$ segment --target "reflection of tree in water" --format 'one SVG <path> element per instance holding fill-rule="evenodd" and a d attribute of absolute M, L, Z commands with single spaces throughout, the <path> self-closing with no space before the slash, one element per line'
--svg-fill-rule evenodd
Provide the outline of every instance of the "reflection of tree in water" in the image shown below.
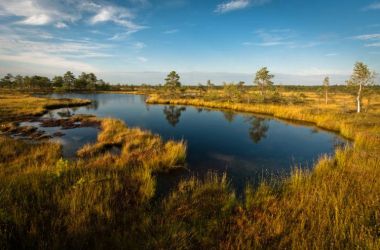
<path fill-rule="evenodd" d="M 150 111 L 150 105 L 149 104 L 145 104 L 145 107 L 148 112 Z"/>
<path fill-rule="evenodd" d="M 79 111 L 79 107 L 71 107 L 71 109 L 73 112 L 74 114 L 78 109 Z"/>
<path fill-rule="evenodd" d="M 64 109 L 63 109 L 57 112 L 58 115 L 62 118 L 67 118 L 72 116 L 72 113 L 70 109 L 68 108 Z"/>
<path fill-rule="evenodd" d="M 165 115 L 168 122 L 174 127 L 179 123 L 180 119 L 181 113 L 187 109 L 184 107 L 166 106 L 165 106 L 163 111 Z"/>
<path fill-rule="evenodd" d="M 349 145 L 348 141 L 346 141 L 342 138 L 337 135 L 335 135 L 332 139 L 333 143 L 333 147 L 336 148 L 343 148 L 347 146 L 348 145 Z"/>
<path fill-rule="evenodd" d="M 143 95 L 139 95 L 140 102 L 142 103 L 146 103 L 147 98 L 148 100 L 147 96 Z"/>
<path fill-rule="evenodd" d="M 223 111 L 223 114 L 226 120 L 231 123 L 232 122 L 233 122 L 236 115 L 237 114 L 232 111 L 226 110 L 228 111 Z"/>
<path fill-rule="evenodd" d="M 251 127 L 249 129 L 249 135 L 253 142 L 257 144 L 258 143 L 262 140 L 260 139 L 266 138 L 266 134 L 269 129 L 269 126 L 267 122 L 267 119 L 263 118 L 256 117 L 252 117 L 249 122 L 251 123 Z"/>
<path fill-rule="evenodd" d="M 312 127 L 310 131 L 312 134 L 316 134 L 320 132 L 319 131 L 317 128 L 313 127 L 313 129 Z"/>
<path fill-rule="evenodd" d="M 54 117 L 54 113 L 50 110 L 49 109 L 47 116 L 51 119 L 55 118 Z"/>
<path fill-rule="evenodd" d="M 92 104 L 87 105 L 86 108 L 88 110 L 97 110 L 99 106 L 99 102 L 98 101 L 93 99 L 91 103 Z"/>

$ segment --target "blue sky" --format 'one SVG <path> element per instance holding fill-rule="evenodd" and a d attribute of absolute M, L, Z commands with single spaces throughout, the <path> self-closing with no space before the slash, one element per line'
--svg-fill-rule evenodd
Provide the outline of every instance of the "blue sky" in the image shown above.
<path fill-rule="evenodd" d="M 78 74 L 83 71 L 93 72 L 110 83 L 161 83 L 167 71 L 177 70 L 186 84 L 196 84 L 210 79 L 217 83 L 243 80 L 251 84 L 254 73 L 262 66 L 266 66 L 276 75 L 275 82 L 286 84 L 319 84 L 325 75 L 330 75 L 333 83 L 343 83 L 350 73 L 355 62 L 359 60 L 368 64 L 374 70 L 380 73 L 380 1 L 372 0 L 357 0 L 335 1 L 321 0 L 315 1 L 293 0 L 110 0 L 0 0 L 0 75 L 9 72 L 16 74 L 41 74 L 51 76 L 71 70 Z"/>

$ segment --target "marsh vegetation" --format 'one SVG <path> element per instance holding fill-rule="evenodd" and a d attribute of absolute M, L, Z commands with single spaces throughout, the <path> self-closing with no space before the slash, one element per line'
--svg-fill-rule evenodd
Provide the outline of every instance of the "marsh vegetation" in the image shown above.
<path fill-rule="evenodd" d="M 189 153 L 186 141 L 165 138 L 143 129 L 130 127 L 120 120 L 108 118 L 94 118 L 100 123 L 100 130 L 96 142 L 83 146 L 77 153 L 77 158 L 69 160 L 62 158 L 61 145 L 47 141 L 32 143 L 0 135 L 0 240 L 5 248 L 107 248 L 150 249 L 262 249 L 274 248 L 293 249 L 352 249 L 357 248 L 380 249 L 380 95 L 377 88 L 363 88 L 368 94 L 360 95 L 360 113 L 358 112 L 357 93 L 353 96 L 347 88 L 340 92 L 327 84 L 321 93 L 316 89 L 292 89 L 274 86 L 268 82 L 271 78 L 269 73 L 263 69 L 257 81 L 264 85 L 259 88 L 249 88 L 242 84 L 225 84 L 222 88 L 211 85 L 186 88 L 178 86 L 179 76 L 173 73 L 167 79 L 170 85 L 162 89 L 144 87 L 150 94 L 147 102 L 169 105 L 159 110 L 173 129 L 179 128 L 179 120 L 190 108 L 184 110 L 183 106 L 223 109 L 222 116 L 232 123 L 236 116 L 228 110 L 271 115 L 280 118 L 313 123 L 320 127 L 338 132 L 354 141 L 354 145 L 336 149 L 335 155 L 323 155 L 311 170 L 295 166 L 288 177 L 274 182 L 263 181 L 258 185 L 246 185 L 242 195 L 238 194 L 229 180 L 228 175 L 211 172 L 201 177 L 193 177 L 182 180 L 166 196 L 155 198 L 157 183 L 157 173 L 170 171 L 185 165 Z M 47 108 L 81 104 L 86 102 L 71 99 L 55 100 L 7 93 L 2 95 L 1 124 L 8 124 L 14 119 L 22 119 L 44 113 Z M 245 119 L 250 125 L 247 133 L 253 142 L 259 143 L 268 136 L 269 122 L 267 117 Z M 370 82 L 369 78 L 359 84 L 349 83 L 361 89 Z M 18 102 L 20 95 L 27 101 L 27 108 Z"/>

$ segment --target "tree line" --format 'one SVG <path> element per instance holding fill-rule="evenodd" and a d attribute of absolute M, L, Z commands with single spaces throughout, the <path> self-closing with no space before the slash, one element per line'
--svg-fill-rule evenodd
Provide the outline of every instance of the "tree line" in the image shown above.
<path fill-rule="evenodd" d="M 243 102 L 252 103 L 252 101 L 276 103 L 284 103 L 287 101 L 279 94 L 279 88 L 276 88 L 273 81 L 274 75 L 270 73 L 267 67 L 263 67 L 256 72 L 253 82 L 259 92 L 259 96 L 252 96 L 247 94 L 247 87 L 243 81 L 236 83 L 224 83 L 222 89 L 222 93 L 218 92 L 211 92 L 217 87 L 208 80 L 206 86 L 201 84 L 197 87 L 198 95 L 209 99 L 230 102 Z M 363 97 L 370 95 L 374 85 L 376 73 L 370 70 L 368 66 L 362 62 L 357 62 L 354 67 L 353 72 L 349 80 L 346 81 L 345 91 L 354 94 L 358 113 L 362 112 L 362 103 Z M 180 94 L 188 96 L 180 81 L 180 76 L 174 71 L 170 72 L 165 80 L 164 89 L 171 96 Z M 330 81 L 329 75 L 323 79 L 322 86 L 316 87 L 316 91 L 320 93 L 323 97 L 326 105 L 329 103 Z M 302 94 L 291 96 L 291 103 L 301 103 L 305 96 Z"/>
<path fill-rule="evenodd" d="M 67 71 L 63 76 L 56 76 L 51 79 L 47 77 L 43 76 L 36 75 L 32 76 L 24 76 L 18 75 L 14 76 L 8 73 L 4 77 L 0 79 L 0 88 L 16 89 L 29 90 L 50 90 L 54 89 L 66 91 L 96 91 L 111 90 L 111 85 L 100 79 L 93 73 L 87 73 L 83 72 L 77 78 L 71 71 Z"/>

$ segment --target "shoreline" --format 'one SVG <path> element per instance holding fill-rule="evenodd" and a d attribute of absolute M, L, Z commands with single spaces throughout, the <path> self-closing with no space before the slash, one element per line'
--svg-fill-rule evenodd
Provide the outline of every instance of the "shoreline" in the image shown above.
<path fill-rule="evenodd" d="M 188 100 L 190 99 L 162 99 L 154 95 L 148 95 L 146 102 L 147 104 L 176 105 L 185 105 L 195 107 L 201 107 L 222 110 L 230 110 L 245 113 L 269 116 L 283 120 L 302 124 L 315 126 L 321 129 L 338 134 L 344 138 L 356 142 L 357 137 L 364 131 L 358 131 L 354 132 L 354 128 L 350 127 L 349 122 L 341 121 L 337 121 L 336 119 L 332 119 L 332 115 L 327 113 L 313 114 L 301 113 L 307 109 L 303 107 L 292 105 L 294 106 L 285 107 L 281 105 L 265 104 L 256 104 L 256 105 L 240 103 L 231 103 L 207 101 L 196 99 Z M 345 115 L 341 114 L 343 119 L 351 117 L 347 117 L 353 114 Z M 378 143 L 380 146 L 380 138 Z"/>

